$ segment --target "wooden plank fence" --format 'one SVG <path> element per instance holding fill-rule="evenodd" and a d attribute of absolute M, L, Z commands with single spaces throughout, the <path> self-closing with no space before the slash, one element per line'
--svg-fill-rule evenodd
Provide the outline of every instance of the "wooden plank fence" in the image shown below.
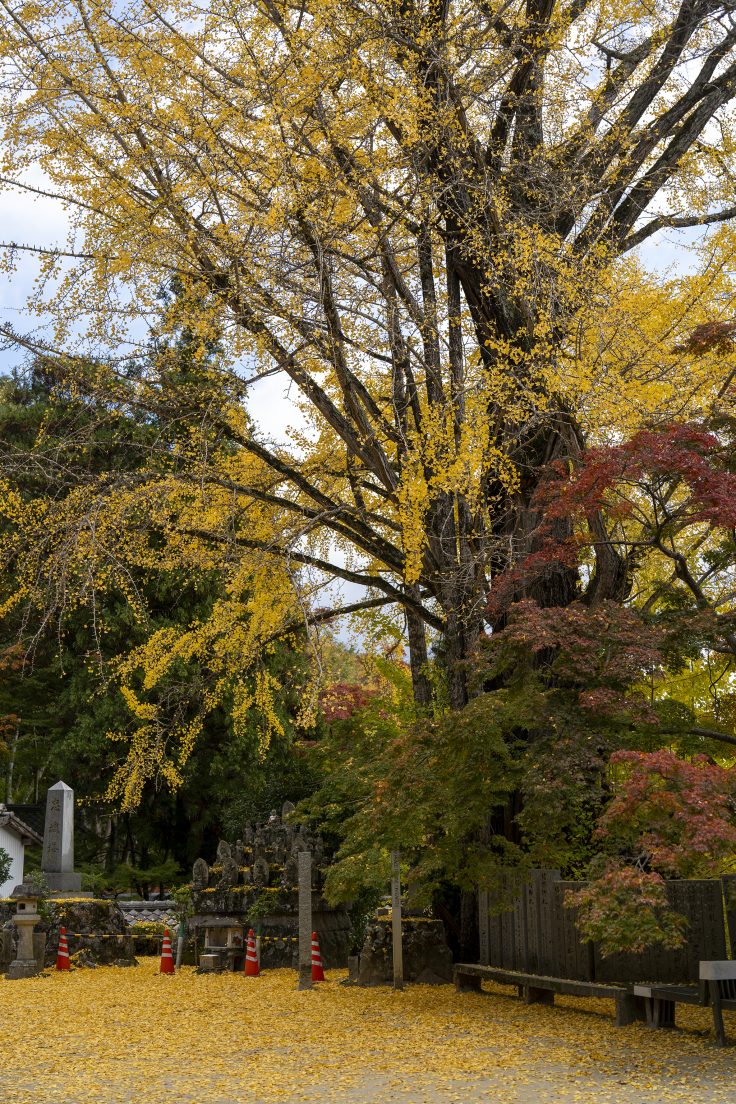
<path fill-rule="evenodd" d="M 736 960 L 736 875 L 730 875 L 722 879 L 724 895 L 724 902 L 726 911 L 727 929 L 730 946 L 730 957 Z"/>
<path fill-rule="evenodd" d="M 583 981 L 616 982 L 650 981 L 654 982 L 691 983 L 698 981 L 700 960 L 724 960 L 728 954 L 726 933 L 729 929 L 731 954 L 736 954 L 736 879 L 676 881 L 667 884 L 668 897 L 673 907 L 685 917 L 688 924 L 686 945 L 676 951 L 655 947 L 641 954 L 618 954 L 604 957 L 598 945 L 582 940 L 576 926 L 576 911 L 564 907 L 565 892 L 582 887 L 580 882 L 561 881 L 559 871 L 534 870 L 529 882 L 521 888 L 512 906 L 500 912 L 494 912 L 492 894 L 482 894 L 478 897 L 484 904 L 480 911 L 479 923 L 486 964 L 510 970 Z"/>

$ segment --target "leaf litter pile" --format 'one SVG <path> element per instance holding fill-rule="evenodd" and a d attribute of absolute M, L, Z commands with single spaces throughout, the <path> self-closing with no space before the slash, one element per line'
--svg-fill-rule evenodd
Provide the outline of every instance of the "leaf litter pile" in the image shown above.
<path fill-rule="evenodd" d="M 237 975 L 201 976 L 186 967 L 173 977 L 158 974 L 158 959 L 143 959 L 137 968 L 96 968 L 0 984 L 0 1099 L 6 1104 L 124 1104 L 269 1104 L 328 1101 L 359 1104 L 474 1102 L 533 1104 L 544 1101 L 595 1104 L 648 1104 L 734 1102 L 733 1051 L 715 1049 L 707 1009 L 677 1009 L 684 1031 L 652 1031 L 639 1024 L 618 1031 L 613 1025 L 610 1002 L 559 997 L 557 1007 L 527 1006 L 502 991 L 457 994 L 451 986 L 365 989 L 339 985 L 345 974 L 332 970 L 325 984 L 298 993 L 293 970 L 268 971 L 256 980 Z M 736 1017 L 726 1015 L 726 1030 L 736 1037 Z"/>

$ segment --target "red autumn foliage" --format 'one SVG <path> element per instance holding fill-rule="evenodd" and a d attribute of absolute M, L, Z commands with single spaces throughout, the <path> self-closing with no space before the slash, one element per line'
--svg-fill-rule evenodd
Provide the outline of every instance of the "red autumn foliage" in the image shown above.
<path fill-rule="evenodd" d="M 615 846 L 620 852 L 635 856 L 638 865 L 671 877 L 703 877 L 720 873 L 724 861 L 736 851 L 736 770 L 712 762 L 704 756 L 696 756 L 689 760 L 681 759 L 667 748 L 655 752 L 617 751 L 611 758 L 612 767 L 623 769 L 624 773 L 613 799 L 600 819 L 597 834 Z"/>
<path fill-rule="evenodd" d="M 357 712 L 366 706 L 371 699 L 377 695 L 374 689 L 356 683 L 334 683 L 325 688 L 320 697 L 320 705 L 323 716 L 327 723 L 349 719 Z"/>
<path fill-rule="evenodd" d="M 688 524 L 705 521 L 715 526 L 730 528 L 736 525 L 736 475 L 724 466 L 730 455 L 714 433 L 694 424 L 676 424 L 641 431 L 624 444 L 590 450 L 579 467 L 568 480 L 559 478 L 546 484 L 544 509 L 546 518 L 566 517 L 575 512 L 586 514 L 605 507 L 621 514 L 631 514 L 636 507 L 626 494 L 626 486 L 635 485 L 664 510 L 659 520 Z M 673 500 L 671 493 L 676 486 L 689 492 Z"/>
<path fill-rule="evenodd" d="M 736 335 L 736 322 L 730 321 L 710 321 L 696 326 L 685 341 L 674 346 L 672 352 L 686 352 L 698 355 L 711 351 L 726 353 L 732 351 L 734 347 L 734 335 Z"/>
<path fill-rule="evenodd" d="M 560 567 L 573 568 L 577 565 L 580 555 L 580 541 L 570 540 L 565 542 L 554 539 L 546 539 L 546 528 L 543 523 L 538 532 L 543 541 L 540 548 L 524 557 L 494 578 L 492 590 L 488 598 L 487 611 L 492 618 L 497 618 L 508 609 L 518 594 L 522 592 L 531 580 L 537 581 L 542 579 L 548 574 L 555 574 Z"/>
<path fill-rule="evenodd" d="M 731 396 L 725 396 L 722 410 L 700 423 L 671 424 L 649 427 L 622 444 L 588 449 L 572 469 L 561 461 L 549 466 L 547 478 L 540 481 L 531 505 L 540 518 L 530 548 L 493 577 L 487 609 L 496 629 L 502 627 L 512 604 L 535 594 L 545 595 L 545 580 L 570 569 L 568 579 L 584 604 L 609 597 L 621 603 L 629 592 L 634 576 L 647 555 L 666 556 L 680 584 L 690 591 L 691 607 L 705 610 L 709 604 L 697 581 L 703 563 L 692 559 L 692 548 L 702 543 L 703 531 L 693 534 L 693 527 L 708 526 L 724 568 L 728 559 L 736 567 L 736 549 L 733 538 L 736 527 L 736 421 L 731 410 Z M 709 587 L 718 580 L 710 573 Z"/>
<path fill-rule="evenodd" d="M 558 693 L 565 691 L 573 695 L 577 708 L 584 714 L 603 718 L 636 720 L 646 724 L 656 723 L 657 718 L 644 696 L 632 693 L 632 687 L 663 667 L 665 634 L 659 626 L 646 622 L 637 610 L 606 601 L 592 607 L 576 602 L 566 607 L 542 608 L 529 598 L 511 605 L 505 628 L 487 638 L 483 647 L 497 653 L 503 649 L 513 657 L 516 665 L 523 662 L 522 656 L 533 657 L 537 671 L 547 676 Z"/>
<path fill-rule="evenodd" d="M 578 925 L 584 937 L 601 941 L 604 953 L 626 950 L 639 951 L 656 942 L 674 948 L 685 940 L 685 920 L 668 905 L 665 878 L 718 876 L 736 851 L 736 770 L 716 764 L 702 755 L 683 760 L 666 748 L 655 752 L 619 751 L 611 755 L 611 766 L 621 773 L 613 798 L 599 819 L 596 834 L 609 849 L 610 856 L 603 872 L 582 889 L 566 895 L 567 905 L 578 908 Z"/>

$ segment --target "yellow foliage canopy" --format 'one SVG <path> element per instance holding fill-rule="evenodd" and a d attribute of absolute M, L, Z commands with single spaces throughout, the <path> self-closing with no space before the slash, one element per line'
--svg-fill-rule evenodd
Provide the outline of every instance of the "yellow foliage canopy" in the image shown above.
<path fill-rule="evenodd" d="M 53 313 L 56 347 L 119 350 L 142 318 L 159 328 L 161 285 L 177 287 L 159 334 L 187 329 L 202 349 L 220 342 L 208 422 L 231 442 L 228 454 L 212 453 L 196 420 L 169 473 L 138 486 L 81 487 L 40 519 L 7 488 L 3 515 L 11 526 L 45 538 L 22 562 L 18 599 L 62 576 L 70 595 L 111 579 L 110 550 L 125 541 L 138 561 L 153 554 L 130 519 L 135 510 L 164 521 L 167 556 L 227 562 L 232 596 L 184 639 L 157 637 L 129 663 L 142 665 L 151 685 L 180 649 L 207 649 L 226 670 L 247 666 L 296 616 L 315 622 L 315 579 L 340 578 L 365 587 L 365 599 L 347 608 L 395 605 L 405 613 L 417 701 L 428 703 L 426 629 L 444 633 L 453 706 L 467 700 L 461 662 L 485 626 L 487 597 L 495 575 L 531 548 L 539 472 L 550 459 L 574 460 L 588 439 L 615 439 L 647 422 L 706 412 L 736 371 L 733 353 L 694 353 L 682 341 L 694 327 L 732 314 L 735 31 L 717 0 L 643 7 L 640 3 L 508 3 L 500 14 L 486 4 L 317 0 L 309 3 L 133 0 L 121 12 L 95 0 L 62 0 L 17 6 L 1 0 L 4 65 L 2 167 L 4 185 L 59 196 L 72 214 L 66 250 L 44 243 L 35 302 Z M 308 426 L 290 445 L 271 443 L 243 414 L 247 384 L 275 371 L 294 384 Z M 637 249 L 668 231 L 712 226 L 686 274 L 652 275 Z M 131 404 L 160 404 L 159 383 L 112 370 L 97 381 L 97 393 Z M 537 599 L 546 604 L 570 601 L 571 580 L 558 576 Z M 155 747 L 155 719 L 131 696 L 145 748 Z M 57 367 L 69 388 L 79 362 L 66 358 Z M 11 242 L 4 267 L 11 274 L 18 250 Z M 181 734 L 184 757 L 195 733 Z"/>

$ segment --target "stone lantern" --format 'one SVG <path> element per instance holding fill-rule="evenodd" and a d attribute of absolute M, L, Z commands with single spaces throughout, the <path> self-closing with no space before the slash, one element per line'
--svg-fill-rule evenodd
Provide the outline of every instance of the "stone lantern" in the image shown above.
<path fill-rule="evenodd" d="M 14 979 L 32 977 L 41 972 L 35 960 L 33 934 L 35 926 L 40 917 L 36 907 L 41 895 L 41 890 L 35 883 L 28 881 L 16 886 L 10 895 L 16 902 L 16 915 L 14 920 L 18 935 L 18 942 L 16 960 L 11 963 L 6 975 L 6 979 Z"/>

